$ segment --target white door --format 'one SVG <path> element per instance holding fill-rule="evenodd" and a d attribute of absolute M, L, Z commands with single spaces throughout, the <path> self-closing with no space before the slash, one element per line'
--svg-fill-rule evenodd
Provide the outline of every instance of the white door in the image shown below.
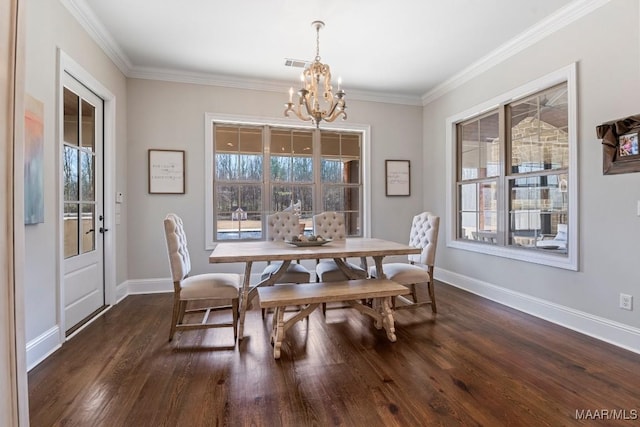
<path fill-rule="evenodd" d="M 103 101 L 96 95 L 68 74 L 64 72 L 63 81 L 63 122 L 61 126 L 63 137 L 61 160 L 62 203 L 64 252 L 63 279 L 64 322 L 67 335 L 105 307 L 104 287 L 104 275 L 103 220 Z"/>

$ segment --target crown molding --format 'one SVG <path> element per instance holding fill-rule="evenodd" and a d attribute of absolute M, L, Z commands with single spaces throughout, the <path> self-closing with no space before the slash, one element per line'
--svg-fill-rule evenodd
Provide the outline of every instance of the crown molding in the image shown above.
<path fill-rule="evenodd" d="M 118 45 L 84 0 L 59 0 L 91 37 L 127 78 L 134 78 L 182 83 L 198 84 L 232 88 L 286 93 L 291 84 L 281 82 L 201 73 L 189 72 L 181 70 L 135 67 L 127 56 Z M 348 95 L 350 100 L 399 104 L 417 106 L 422 106 L 421 96 L 399 95 L 381 92 L 350 90 Z"/>
<path fill-rule="evenodd" d="M 131 62 L 93 12 L 86 4 L 84 0 L 60 0 L 61 4 L 65 7 L 90 36 L 113 62 L 126 77 L 133 67 Z"/>
<path fill-rule="evenodd" d="M 251 90 L 275 92 L 282 93 L 284 98 L 290 87 L 290 83 L 271 80 L 252 79 L 239 77 L 190 72 L 179 70 L 152 68 L 135 67 L 129 70 L 127 77 L 132 78 L 204 85 Z M 347 95 L 349 100 L 398 104 L 416 106 L 422 106 L 422 102 L 419 96 L 396 95 L 380 92 L 349 90 Z"/>
<path fill-rule="evenodd" d="M 424 106 L 450 91 L 456 88 L 553 33 L 611 1 L 612 0 L 576 0 L 487 55 L 428 92 L 421 96 L 396 95 L 385 92 L 350 90 L 348 94 L 350 100 L 387 103 L 416 106 Z M 280 92 L 287 92 L 289 85 L 282 82 L 253 79 L 229 76 L 220 76 L 211 74 L 188 72 L 181 70 L 135 67 L 92 11 L 83 0 L 59 0 L 63 4 L 91 37 L 126 77 L 153 80 L 209 85 L 241 89 Z"/>
<path fill-rule="evenodd" d="M 553 33 L 563 28 L 604 5 L 610 2 L 610 0 L 576 0 L 559 10 L 501 46 L 486 56 L 472 64 L 422 96 L 422 106 L 426 105 L 447 93 L 451 91 L 495 66 L 529 47 Z"/>

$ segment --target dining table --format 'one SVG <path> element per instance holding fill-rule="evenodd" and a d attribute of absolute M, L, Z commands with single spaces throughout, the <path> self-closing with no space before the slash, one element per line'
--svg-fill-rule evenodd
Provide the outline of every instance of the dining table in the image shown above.
<path fill-rule="evenodd" d="M 302 260 L 312 260 L 333 259 L 349 279 L 359 279 L 345 263 L 347 258 L 359 258 L 366 269 L 367 258 L 372 258 L 380 279 L 384 279 L 383 259 L 388 256 L 398 256 L 421 253 L 421 249 L 397 242 L 377 238 L 359 237 L 352 237 L 347 239 L 306 243 L 281 241 L 226 241 L 218 242 L 209 257 L 209 263 L 215 264 L 222 263 L 244 263 L 244 274 L 240 297 L 239 312 L 238 339 L 243 339 L 245 315 L 250 301 L 257 293 L 257 287 L 275 285 L 292 262 L 298 262 Z M 251 285 L 251 271 L 254 264 L 259 262 L 281 262 L 280 266 L 275 273 L 255 284 Z"/>

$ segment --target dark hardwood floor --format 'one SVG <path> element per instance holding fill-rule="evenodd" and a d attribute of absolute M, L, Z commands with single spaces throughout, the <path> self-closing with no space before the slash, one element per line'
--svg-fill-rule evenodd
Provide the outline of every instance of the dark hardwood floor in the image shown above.
<path fill-rule="evenodd" d="M 397 343 L 390 343 L 383 332 L 375 329 L 370 319 L 351 309 L 328 310 L 326 321 L 318 310 L 288 331 L 280 361 L 274 361 L 268 336 L 269 324 L 262 320 L 258 309 L 248 312 L 244 338 L 235 349 L 230 328 L 178 333 L 171 344 L 167 342 L 172 294 L 131 295 L 83 330 L 28 374 L 31 426 L 313 426 L 497 426 L 638 425 L 640 421 L 640 355 L 618 348 L 437 282 L 438 314 L 433 318 L 429 307 L 397 312 Z"/>

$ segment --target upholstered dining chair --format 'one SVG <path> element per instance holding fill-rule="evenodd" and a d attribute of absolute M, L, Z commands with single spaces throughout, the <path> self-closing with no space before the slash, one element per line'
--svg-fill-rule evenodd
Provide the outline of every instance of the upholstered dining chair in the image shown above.
<path fill-rule="evenodd" d="M 430 304 L 433 313 L 437 313 L 436 301 L 433 280 L 434 265 L 437 245 L 440 218 L 430 212 L 424 212 L 413 217 L 410 234 L 409 245 L 423 249 L 420 254 L 408 255 L 409 263 L 387 263 L 383 265 L 384 275 L 389 279 L 406 286 L 410 287 L 412 300 L 409 304 L 397 306 L 394 308 L 412 308 Z M 417 284 L 426 284 L 430 301 L 418 302 L 416 288 Z M 371 277 L 378 277 L 375 265 L 368 270 Z"/>
<path fill-rule="evenodd" d="M 266 241 L 291 241 L 292 237 L 300 234 L 299 218 L 294 211 L 282 211 L 267 216 Z M 298 261 L 290 264 L 284 274 L 278 279 L 278 283 L 292 283 L 297 284 L 310 282 L 311 274 L 307 268 L 302 265 Z M 282 262 L 271 262 L 264 269 L 261 276 L 261 280 L 266 280 L 280 268 Z M 262 308 L 262 317 L 264 318 L 267 310 Z"/>
<path fill-rule="evenodd" d="M 346 232 L 345 219 L 343 213 L 333 212 L 323 212 L 313 216 L 313 234 L 327 239 L 336 240 L 346 240 Z M 346 280 L 350 279 L 339 267 L 334 260 L 321 260 L 316 265 L 316 274 L 319 282 L 333 282 Z M 367 277 L 367 273 L 365 261 L 363 260 L 364 268 L 353 263 L 344 260 L 346 265 L 354 279 L 362 279 Z M 323 303 L 322 310 L 326 315 L 326 303 Z"/>
<path fill-rule="evenodd" d="M 174 297 L 173 312 L 169 338 L 171 342 L 176 331 L 208 328 L 229 327 L 233 328 L 235 344 L 237 336 L 239 290 L 242 282 L 242 275 L 227 273 L 209 273 L 190 276 L 191 264 L 187 245 L 187 241 L 182 219 L 171 212 L 164 218 L 164 227 L 166 242 L 174 288 Z M 208 323 L 208 317 L 212 310 L 232 310 L 232 323 Z M 184 323 L 185 314 L 189 314 L 198 312 L 204 312 L 203 320 L 198 323 Z M 198 307 L 188 309 L 188 303 L 198 302 Z M 211 302 L 212 306 L 200 307 L 203 302 Z"/>
<path fill-rule="evenodd" d="M 286 211 L 284 212 L 278 212 L 267 216 L 266 241 L 291 241 L 292 237 L 300 235 L 299 218 L 292 212 Z M 294 263 L 292 262 L 284 274 L 278 281 L 280 283 L 306 283 L 310 281 L 311 274 L 308 269 L 298 262 Z M 267 279 L 279 269 L 281 263 L 271 263 L 263 270 L 261 278 L 263 280 Z"/>
<path fill-rule="evenodd" d="M 346 234 L 345 219 L 343 213 L 331 212 L 323 212 L 313 216 L 313 234 L 327 239 L 336 240 L 346 240 Z M 334 260 L 323 260 L 316 264 L 316 273 L 320 282 L 340 281 L 349 279 L 338 266 Z M 349 262 L 345 262 L 346 266 L 357 279 L 367 278 L 367 272 L 365 268 Z"/>

